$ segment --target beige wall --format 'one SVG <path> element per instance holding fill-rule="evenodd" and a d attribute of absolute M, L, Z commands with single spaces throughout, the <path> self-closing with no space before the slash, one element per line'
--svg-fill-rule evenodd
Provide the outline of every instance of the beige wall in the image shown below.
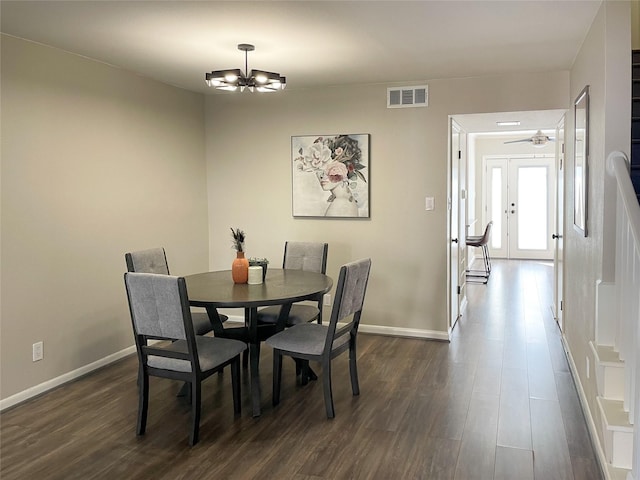
<path fill-rule="evenodd" d="M 630 137 L 630 83 L 631 73 L 629 60 L 630 30 L 628 23 L 630 6 L 628 2 L 603 2 L 571 71 L 571 98 L 575 99 L 586 85 L 590 86 L 589 150 L 588 237 L 583 237 L 572 227 L 573 209 L 573 133 L 574 123 L 572 115 L 568 115 L 566 124 L 567 144 L 567 163 L 565 191 L 565 277 L 564 316 L 566 341 L 589 405 L 590 414 L 596 419 L 595 425 L 600 428 L 597 413 L 595 376 L 586 377 L 587 357 L 593 368 L 594 362 L 589 347 L 589 342 L 595 339 L 596 315 L 595 311 L 596 285 L 597 280 L 611 280 L 615 247 L 611 240 L 615 219 L 611 195 L 612 180 L 606 176 L 605 169 L 606 156 L 613 150 L 620 150 L 629 155 Z"/>
<path fill-rule="evenodd" d="M 429 108 L 386 109 L 386 84 L 290 91 L 274 96 L 213 94 L 207 97 L 206 116 L 211 268 L 229 268 L 233 255 L 230 245 L 229 227 L 238 226 L 246 230 L 248 255 L 269 257 L 277 266 L 281 262 L 283 245 L 286 240 L 328 241 L 329 245 L 328 274 L 336 278 L 340 265 L 353 259 L 370 256 L 373 263 L 363 324 L 390 333 L 413 333 L 429 336 L 447 336 L 447 208 L 448 116 L 452 114 L 566 108 L 569 102 L 568 71 L 502 77 L 429 80 Z M 371 133 L 370 156 L 370 219 L 314 219 L 292 218 L 290 136 L 338 133 Z M 424 211 L 426 195 L 435 196 L 435 211 Z"/>
<path fill-rule="evenodd" d="M 632 41 L 632 48 L 638 50 L 636 49 L 640 49 L 640 1 L 636 0 L 631 2 L 631 19 Z"/>
<path fill-rule="evenodd" d="M 203 97 L 61 51 L 2 36 L 1 124 L 2 128 L 1 167 L 1 396 L 2 400 L 132 346 L 133 341 L 122 277 L 126 269 L 123 256 L 126 251 L 161 246 L 166 247 L 172 273 L 183 274 L 207 268 L 207 218 Z M 44 361 L 32 362 L 32 343 L 44 340 Z"/>

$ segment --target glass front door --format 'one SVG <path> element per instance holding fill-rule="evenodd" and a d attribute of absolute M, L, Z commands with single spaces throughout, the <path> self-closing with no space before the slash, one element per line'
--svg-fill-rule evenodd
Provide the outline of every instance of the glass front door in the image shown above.
<path fill-rule="evenodd" d="M 485 201 L 486 222 L 494 221 L 490 250 L 492 256 L 503 258 L 526 259 L 553 259 L 553 245 L 551 241 L 551 234 L 554 205 L 555 171 L 553 158 L 486 158 L 485 163 Z"/>

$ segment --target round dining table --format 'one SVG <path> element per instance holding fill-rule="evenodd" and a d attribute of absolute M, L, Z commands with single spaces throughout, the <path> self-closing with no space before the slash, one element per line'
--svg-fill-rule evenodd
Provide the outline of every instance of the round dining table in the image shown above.
<path fill-rule="evenodd" d="M 333 285 L 333 280 L 325 274 L 300 270 L 278 269 L 268 269 L 265 281 L 261 284 L 237 284 L 233 282 L 230 270 L 207 272 L 185 276 L 185 278 L 190 305 L 205 308 L 213 325 L 214 334 L 220 333 L 223 328 L 217 309 L 222 308 L 244 308 L 245 324 L 248 328 L 249 352 L 251 383 L 252 407 L 254 418 L 261 415 L 261 400 L 259 370 L 259 347 L 260 339 L 258 333 L 257 311 L 259 306 L 282 305 L 276 326 L 276 330 L 284 329 L 292 303 L 316 298 L 320 295 L 329 292 Z"/>

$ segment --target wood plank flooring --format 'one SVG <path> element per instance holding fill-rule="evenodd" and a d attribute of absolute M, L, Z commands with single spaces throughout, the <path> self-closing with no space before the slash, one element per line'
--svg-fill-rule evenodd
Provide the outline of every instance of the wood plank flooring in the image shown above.
<path fill-rule="evenodd" d="M 469 306 L 454 330 L 452 343 L 360 334 L 358 354 L 361 396 L 351 396 L 346 354 L 334 361 L 333 380 L 336 419 L 326 420 L 320 380 L 303 387 L 296 384 L 293 362 L 285 358 L 281 402 L 277 408 L 270 406 L 272 351 L 264 346 L 261 357 L 262 417 L 252 419 L 248 377 L 243 371 L 243 414 L 233 418 L 229 371 L 204 382 L 200 443 L 191 449 L 188 445 L 190 406 L 177 396 L 178 382 L 152 378 L 147 435 L 136 438 L 135 425 L 137 412 L 136 357 L 130 357 L 0 414 L 0 477 L 4 479 L 441 479 L 594 480 L 602 478 L 551 311 L 552 281 L 550 264 L 530 261 L 495 261 L 489 284 L 468 286 Z"/>

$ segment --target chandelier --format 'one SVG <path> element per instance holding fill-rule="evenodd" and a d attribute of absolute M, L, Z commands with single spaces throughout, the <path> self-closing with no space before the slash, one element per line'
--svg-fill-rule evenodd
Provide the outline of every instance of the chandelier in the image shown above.
<path fill-rule="evenodd" d="M 255 50 L 254 45 L 248 44 L 239 44 L 238 49 L 245 52 L 245 68 L 244 73 L 239 69 L 235 69 L 219 70 L 206 73 L 206 82 L 208 86 L 213 87 L 220 90 L 235 91 L 239 88 L 241 92 L 247 87 L 252 93 L 255 89 L 259 92 L 271 92 L 284 89 L 286 85 L 286 78 L 277 73 L 253 69 L 249 72 L 247 58 L 248 52 Z"/>

